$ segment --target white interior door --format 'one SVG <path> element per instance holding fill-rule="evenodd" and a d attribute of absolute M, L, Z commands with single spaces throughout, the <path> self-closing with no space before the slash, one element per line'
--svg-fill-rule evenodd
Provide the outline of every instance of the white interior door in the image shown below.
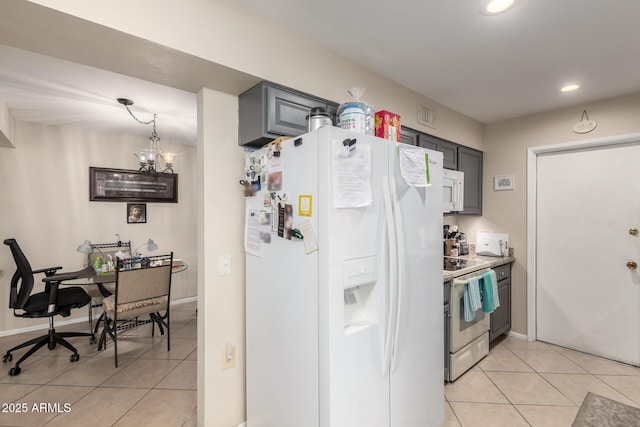
<path fill-rule="evenodd" d="M 537 163 L 537 266 L 536 297 L 537 339 L 562 346 L 640 366 L 640 278 L 637 269 L 631 269 L 626 265 L 630 261 L 640 262 L 640 236 L 632 234 L 632 228 L 640 228 L 640 182 L 638 169 L 640 165 L 640 147 L 637 143 L 538 155 Z"/>

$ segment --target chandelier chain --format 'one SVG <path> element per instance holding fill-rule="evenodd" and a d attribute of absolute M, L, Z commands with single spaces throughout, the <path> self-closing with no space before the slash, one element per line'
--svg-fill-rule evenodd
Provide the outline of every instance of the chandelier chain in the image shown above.
<path fill-rule="evenodd" d="M 155 132 L 155 126 L 157 114 L 154 113 L 152 119 L 146 122 L 142 121 L 135 116 L 129 108 L 129 106 L 125 104 L 125 107 L 131 116 L 132 117 L 139 123 L 144 125 L 153 124 L 154 130 Z"/>

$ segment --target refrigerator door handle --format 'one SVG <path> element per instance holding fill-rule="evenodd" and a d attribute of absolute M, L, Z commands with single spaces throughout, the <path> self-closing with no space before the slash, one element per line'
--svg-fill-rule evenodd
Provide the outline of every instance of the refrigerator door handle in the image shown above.
<path fill-rule="evenodd" d="M 397 293 L 395 313 L 394 335 L 391 347 L 391 372 L 395 371 L 396 356 L 400 326 L 400 320 L 402 313 L 402 302 L 403 291 L 405 286 L 404 269 L 401 264 L 405 259 L 404 230 L 404 226 L 402 218 L 400 205 L 397 192 L 395 179 L 392 176 L 389 180 L 390 191 L 393 204 L 393 214 L 396 238 L 397 274 L 397 281 L 396 285 Z"/>
<path fill-rule="evenodd" d="M 388 314 L 384 336 L 383 362 L 382 371 L 383 376 L 387 375 L 390 364 L 392 340 L 395 315 L 396 304 L 395 300 L 396 296 L 397 261 L 396 237 L 394 223 L 394 216 L 390 190 L 389 179 L 387 176 L 383 176 L 383 183 L 382 187 L 387 234 L 389 245 L 389 266 L 388 309 Z"/>

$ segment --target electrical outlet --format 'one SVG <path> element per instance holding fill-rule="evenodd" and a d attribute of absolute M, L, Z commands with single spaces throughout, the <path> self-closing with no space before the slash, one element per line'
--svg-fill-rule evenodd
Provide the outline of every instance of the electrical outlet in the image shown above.
<path fill-rule="evenodd" d="M 235 346 L 228 342 L 227 342 L 221 351 L 221 371 L 235 366 Z"/>
<path fill-rule="evenodd" d="M 221 276 L 226 275 L 230 275 L 231 273 L 231 256 L 229 255 L 221 255 L 219 258 L 219 275 Z"/>

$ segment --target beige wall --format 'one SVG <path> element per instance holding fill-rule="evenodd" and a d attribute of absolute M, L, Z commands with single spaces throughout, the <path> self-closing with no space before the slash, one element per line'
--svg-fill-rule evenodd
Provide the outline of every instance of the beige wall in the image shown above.
<path fill-rule="evenodd" d="M 198 146 L 197 150 L 198 250 L 198 413 L 199 425 L 217 426 L 235 426 L 245 420 L 245 380 L 244 261 L 244 203 L 239 182 L 244 165 L 244 152 L 237 147 L 238 97 L 204 88 L 198 95 Z M 221 356 L 227 342 L 235 346 L 235 367 L 221 370 Z M 229 255 L 231 260 L 231 275 L 219 276 L 219 259 L 221 255 Z"/>
<path fill-rule="evenodd" d="M 12 147 L 14 146 L 12 142 L 13 136 L 13 119 L 8 109 L 5 104 L 4 100 L 0 99 L 0 147 Z"/>
<path fill-rule="evenodd" d="M 163 141 L 165 147 L 171 144 L 179 154 L 176 164 L 176 171 L 179 175 L 179 204 L 147 203 L 147 224 L 126 224 L 126 202 L 89 202 L 89 166 L 129 169 L 137 168 L 137 162 L 132 154 L 136 149 L 148 146 L 147 138 L 137 138 L 86 131 L 70 128 L 16 122 L 14 137 L 16 148 L 0 148 L 0 235 L 2 239 L 15 237 L 34 269 L 60 265 L 69 271 L 82 268 L 87 256 L 75 250 L 86 239 L 96 243 L 117 241 L 116 232 L 125 240 L 131 240 L 133 245 L 142 245 L 150 237 L 159 245 L 159 254 L 174 250 L 175 257 L 184 259 L 191 269 L 174 276 L 172 291 L 173 300 L 196 296 L 195 193 L 194 181 L 195 147 Z M 0 308 L 0 334 L 40 324 L 46 327 L 47 320 L 17 319 L 8 308 L 8 288 L 15 266 L 8 248 L 3 245 L 0 249 Z M 87 316 L 86 310 L 77 310 L 73 317 Z"/>
<path fill-rule="evenodd" d="M 484 138 L 483 218 L 458 216 L 457 221 L 469 235 L 470 239 L 475 240 L 476 230 L 490 229 L 500 232 L 510 233 L 511 245 L 515 250 L 517 260 L 513 270 L 512 319 L 512 330 L 523 335 L 527 334 L 527 285 L 526 281 L 527 231 L 526 201 L 527 197 L 527 148 L 546 145 L 640 132 L 640 94 L 633 94 L 603 101 L 543 113 L 487 125 Z M 493 191 L 493 175 L 515 175 L 515 191 Z M 588 134 L 578 134 L 573 131 L 573 126 L 580 120 L 583 110 L 587 111 L 589 118 L 597 121 L 597 127 Z M 571 165 L 567 165 L 567 173 L 571 173 Z"/>
<path fill-rule="evenodd" d="M 271 81 L 338 102 L 349 100 L 348 89 L 358 85 L 366 89 L 363 99 L 378 109 L 385 109 L 401 115 L 403 125 L 482 150 L 482 124 L 419 95 L 350 61 L 312 43 L 307 39 L 247 11 L 228 0 L 186 0 L 179 2 L 160 2 L 152 0 L 140 0 L 133 2 L 126 0 L 93 1 L 89 3 L 72 0 L 36 0 L 32 3 L 38 3 L 205 59 Z M 437 128 L 433 129 L 417 123 L 417 102 L 426 103 L 437 110 Z"/>

